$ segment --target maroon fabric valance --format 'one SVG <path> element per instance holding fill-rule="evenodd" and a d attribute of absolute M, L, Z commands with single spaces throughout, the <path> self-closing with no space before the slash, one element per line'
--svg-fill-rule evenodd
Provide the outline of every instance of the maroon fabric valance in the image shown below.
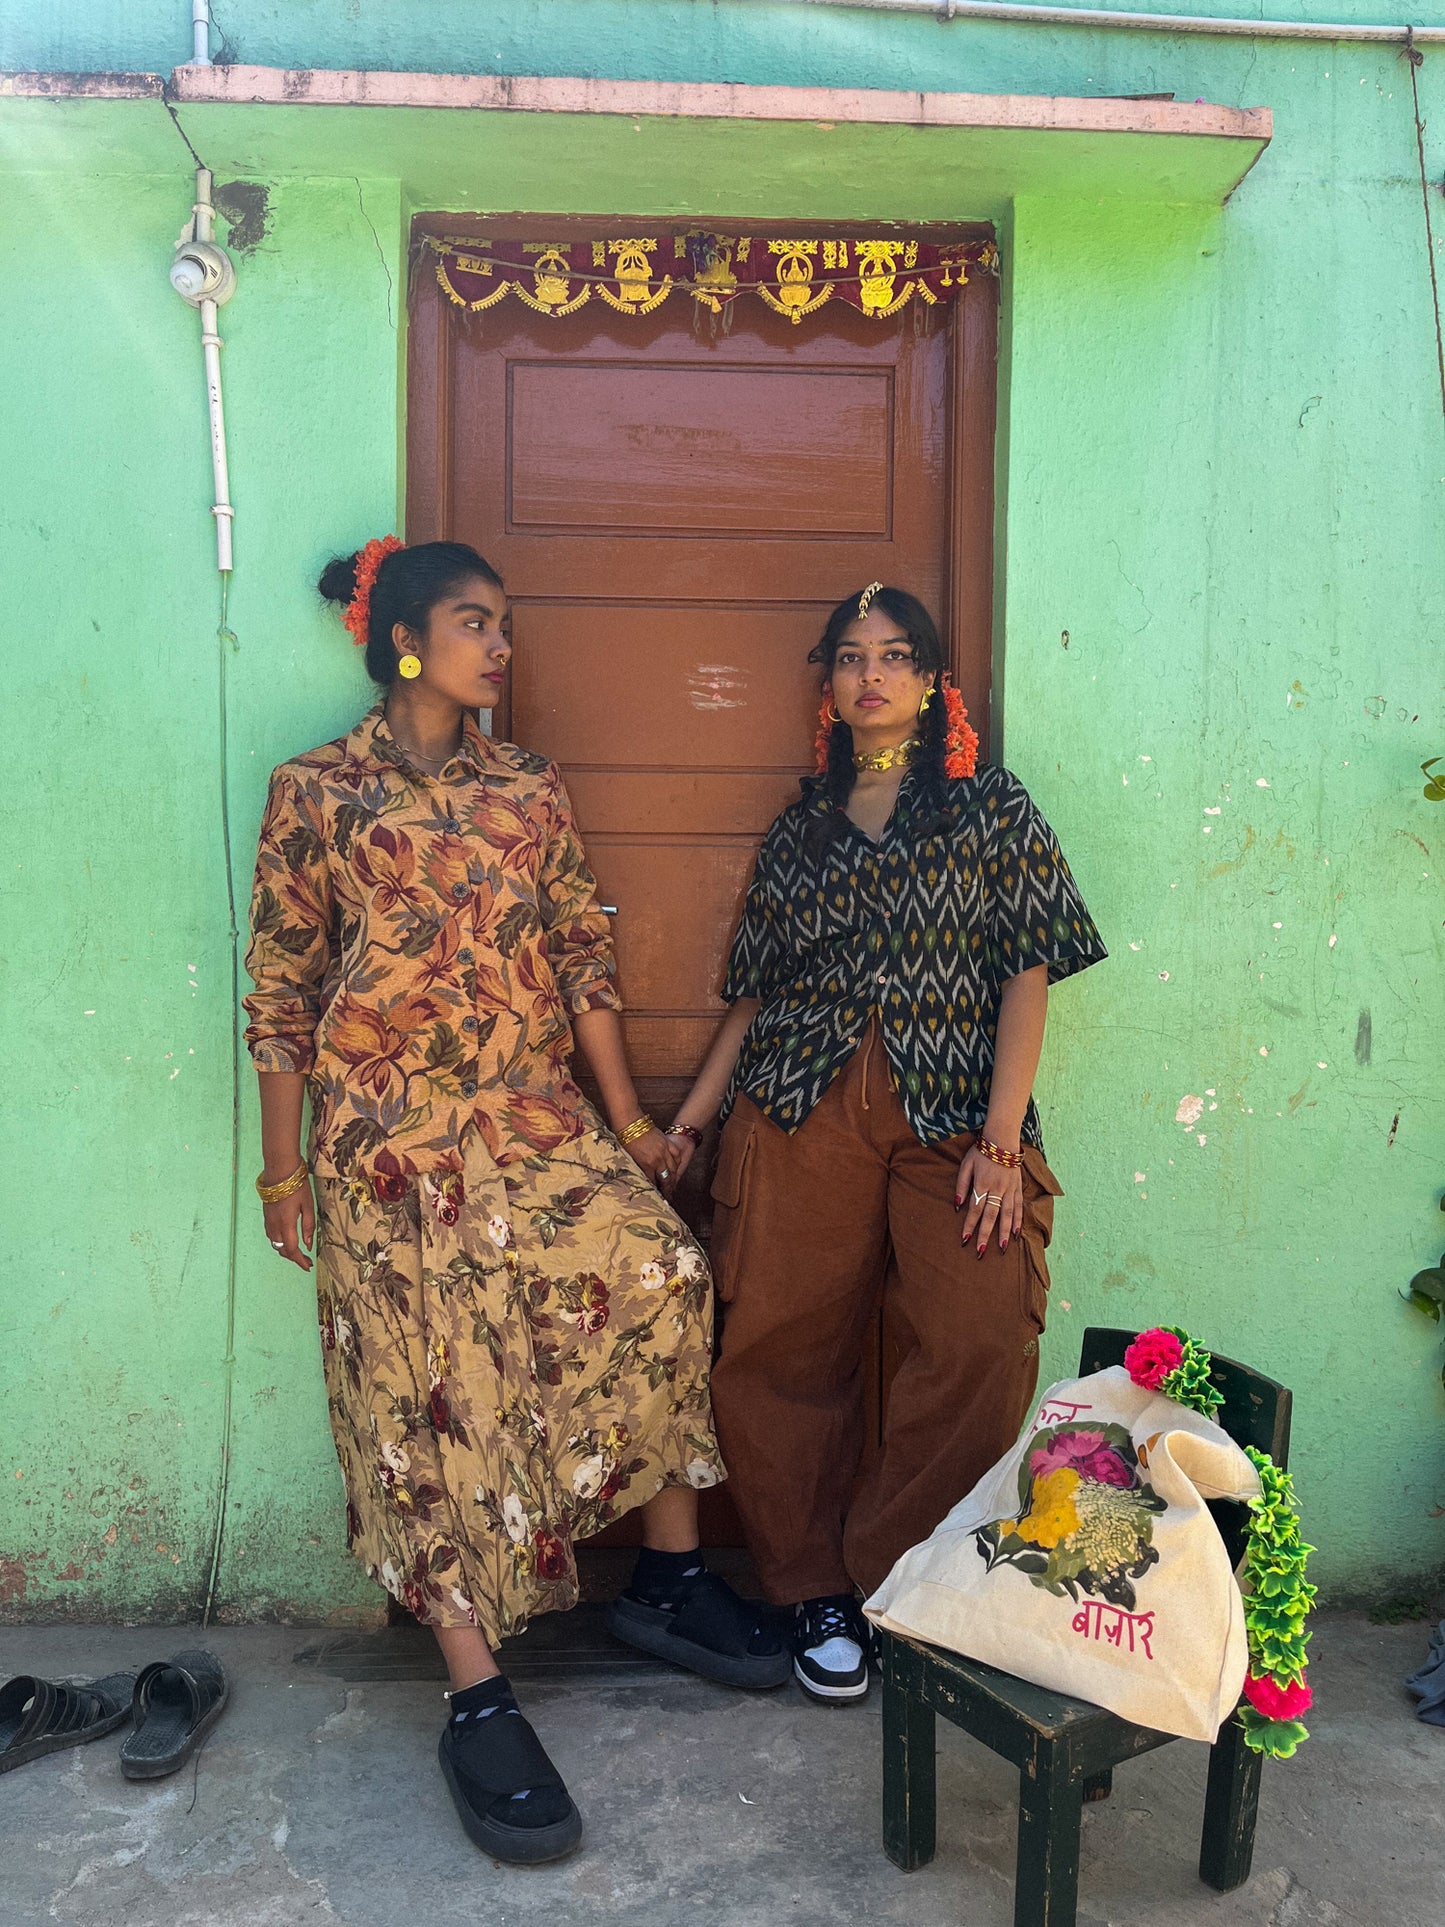
<path fill-rule="evenodd" d="M 668 235 L 574 242 L 469 241 L 428 239 L 441 288 L 455 305 L 477 314 L 512 296 L 538 313 L 555 316 L 573 314 L 595 297 L 622 315 L 650 315 L 675 293 L 718 316 L 743 293 L 750 293 L 796 324 L 835 298 L 878 320 L 896 315 L 913 300 L 931 306 L 947 302 L 973 273 L 997 273 L 998 251 L 991 239 L 942 244 L 899 236 L 815 238 L 722 235 L 695 229 Z"/>

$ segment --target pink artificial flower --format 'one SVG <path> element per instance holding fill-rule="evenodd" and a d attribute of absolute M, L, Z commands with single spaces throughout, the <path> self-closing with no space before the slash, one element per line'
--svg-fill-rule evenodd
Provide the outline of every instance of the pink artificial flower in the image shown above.
<path fill-rule="evenodd" d="M 1029 1454 L 1029 1470 L 1037 1478 L 1061 1469 L 1073 1470 L 1083 1479 L 1127 1489 L 1134 1483 L 1132 1470 L 1116 1450 L 1107 1443 L 1103 1433 L 1096 1428 L 1081 1427 L 1062 1433 Z"/>
<path fill-rule="evenodd" d="M 1294 1682 L 1281 1686 L 1268 1676 L 1260 1677 L 1249 1675 L 1244 1686 L 1245 1696 L 1251 1705 L 1266 1718 L 1273 1720 L 1294 1720 L 1300 1718 L 1312 1705 L 1312 1690 L 1303 1682 Z"/>
<path fill-rule="evenodd" d="M 1124 1363 L 1132 1382 L 1153 1392 L 1159 1390 L 1167 1377 L 1183 1362 L 1183 1345 L 1175 1334 L 1163 1328 L 1154 1328 L 1138 1335 L 1125 1354 Z"/>

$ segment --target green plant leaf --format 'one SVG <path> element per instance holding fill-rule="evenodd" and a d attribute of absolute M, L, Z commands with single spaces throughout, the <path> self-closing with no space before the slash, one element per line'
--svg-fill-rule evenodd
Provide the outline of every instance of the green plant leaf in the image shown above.
<path fill-rule="evenodd" d="M 1400 1293 L 1401 1297 L 1409 1304 L 1438 1323 L 1442 1314 L 1441 1305 L 1436 1299 L 1416 1289 L 1412 1285 L 1410 1289 Z"/>

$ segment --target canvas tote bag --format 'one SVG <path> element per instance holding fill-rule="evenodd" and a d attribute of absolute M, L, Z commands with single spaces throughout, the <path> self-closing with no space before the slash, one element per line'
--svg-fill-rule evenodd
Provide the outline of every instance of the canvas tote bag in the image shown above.
<path fill-rule="evenodd" d="M 1018 1443 L 945 1518 L 929 1539 L 903 1555 L 864 1609 L 874 1623 L 980 1660 L 1038 1684 L 1100 1705 L 1131 1721 L 1173 1735 L 1212 1742 L 1239 1700 L 1249 1663 L 1242 1601 L 1224 1546 L 1204 1501 L 1258 1498 L 1260 1478 L 1244 1452 L 1214 1422 L 1163 1394 L 1137 1385 L 1120 1366 L 1053 1386 L 1039 1403 Z"/>

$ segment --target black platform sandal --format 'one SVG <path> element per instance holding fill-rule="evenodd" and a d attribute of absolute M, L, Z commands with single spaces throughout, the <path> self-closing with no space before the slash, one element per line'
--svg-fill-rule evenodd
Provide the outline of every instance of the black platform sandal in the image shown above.
<path fill-rule="evenodd" d="M 438 1745 L 441 1768 L 465 1831 L 476 1846 L 496 1859 L 515 1864 L 539 1864 L 556 1860 L 575 1850 L 582 1838 L 582 1818 L 541 1742 L 525 1716 L 510 1706 L 498 1710 L 465 1739 L 459 1740 L 451 1722 L 443 1731 Z M 559 1818 L 540 1826 L 519 1825 L 508 1822 L 505 1811 L 519 1798 L 541 1792 L 551 1794 L 550 1804 L 559 1810 Z"/>
<path fill-rule="evenodd" d="M 30 1675 L 14 1676 L 0 1690 L 0 1773 L 6 1772 L 47 1754 L 98 1739 L 122 1726 L 131 1716 L 135 1675 L 123 1672 L 78 1685 L 53 1682 Z"/>
<path fill-rule="evenodd" d="M 720 1576 L 705 1571 L 692 1581 L 676 1607 L 648 1605 L 624 1592 L 609 1608 L 605 1624 L 616 1639 L 716 1682 L 740 1688 L 762 1690 L 784 1685 L 792 1673 L 792 1654 L 755 1603 L 744 1601 Z"/>
<path fill-rule="evenodd" d="M 220 1717 L 230 1693 L 220 1659 L 207 1651 L 188 1651 L 146 1666 L 135 1680 L 133 1706 L 135 1730 L 122 1745 L 119 1763 L 126 1779 L 147 1780 L 171 1775 L 190 1759 Z"/>

